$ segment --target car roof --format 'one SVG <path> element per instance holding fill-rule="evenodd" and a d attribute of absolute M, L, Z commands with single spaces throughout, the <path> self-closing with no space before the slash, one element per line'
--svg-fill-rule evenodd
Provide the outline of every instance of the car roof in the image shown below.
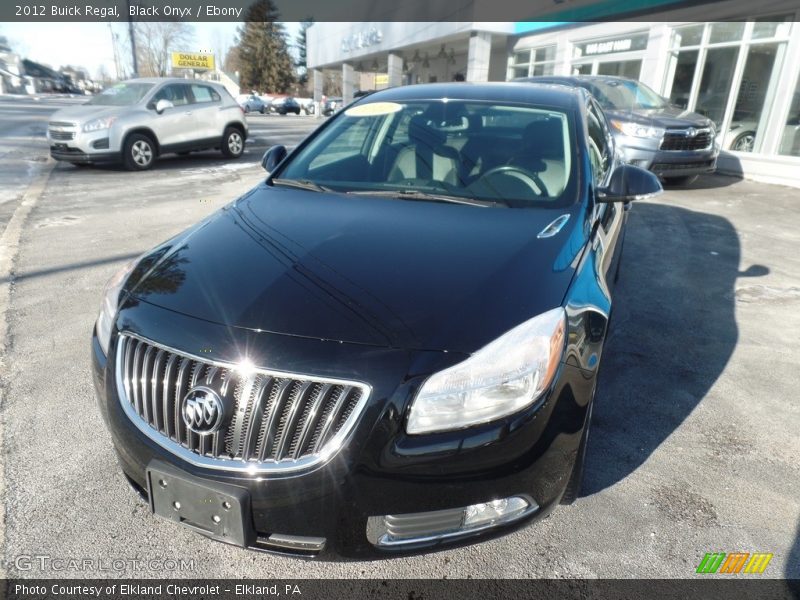
<path fill-rule="evenodd" d="M 404 86 L 378 91 L 362 98 L 366 101 L 402 101 L 425 100 L 445 98 L 456 100 L 495 101 L 505 101 L 515 103 L 537 104 L 566 109 L 573 109 L 581 104 L 586 92 L 580 88 L 569 88 L 562 85 L 545 83 L 513 82 L 479 83 L 456 82 L 446 83 L 423 84 Z"/>
<path fill-rule="evenodd" d="M 605 82 L 631 82 L 638 83 L 638 81 L 630 78 L 617 76 L 603 75 L 587 75 L 557 76 L 546 75 L 542 76 L 535 76 L 518 79 L 514 81 L 523 81 L 531 83 L 556 83 L 577 86 L 582 83 Z"/>
<path fill-rule="evenodd" d="M 198 83 L 216 85 L 220 85 L 216 82 L 197 79 L 190 79 L 174 77 L 146 77 L 144 78 L 135 78 L 126 80 L 122 83 L 148 83 L 152 84 L 169 83 Z"/>

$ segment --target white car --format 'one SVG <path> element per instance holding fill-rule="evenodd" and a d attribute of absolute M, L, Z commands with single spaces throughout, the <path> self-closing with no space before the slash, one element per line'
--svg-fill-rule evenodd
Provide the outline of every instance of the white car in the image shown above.
<path fill-rule="evenodd" d="M 208 81 L 173 78 L 143 78 L 121 82 L 110 87 L 83 104 L 62 109 L 53 114 L 49 122 L 47 135 L 51 158 L 80 165 L 102 162 L 122 162 L 129 170 L 144 170 L 150 168 L 158 156 L 169 153 L 187 154 L 195 150 L 218 149 L 228 158 L 238 158 L 243 154 L 248 128 L 241 107 L 222 85 Z"/>

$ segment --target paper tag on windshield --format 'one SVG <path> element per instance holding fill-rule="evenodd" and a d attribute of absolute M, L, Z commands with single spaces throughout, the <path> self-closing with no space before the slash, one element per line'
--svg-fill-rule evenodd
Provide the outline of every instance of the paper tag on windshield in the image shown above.
<path fill-rule="evenodd" d="M 377 116 L 391 114 L 402 110 L 403 105 L 391 102 L 374 102 L 355 106 L 346 110 L 344 115 L 355 117 Z"/>

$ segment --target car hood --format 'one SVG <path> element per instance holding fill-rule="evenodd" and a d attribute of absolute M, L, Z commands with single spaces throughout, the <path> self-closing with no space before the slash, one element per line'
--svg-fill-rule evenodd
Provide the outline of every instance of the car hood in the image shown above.
<path fill-rule="evenodd" d="M 319 339 L 407 349 L 472 352 L 521 322 L 561 304 L 572 277 L 576 257 L 582 250 L 585 224 L 577 219 L 578 208 L 538 210 L 487 208 L 429 202 L 320 193 L 263 185 L 156 251 L 145 261 L 155 265 L 131 289 L 132 298 L 225 326 Z M 561 214 L 574 213 L 560 233 L 550 239 L 537 239 L 537 234 Z"/>
<path fill-rule="evenodd" d="M 665 128 L 698 127 L 707 127 L 713 125 L 711 120 L 697 113 L 685 110 L 675 106 L 670 106 L 659 109 L 634 109 L 618 110 L 604 109 L 609 119 L 616 119 L 639 124 Z"/>
<path fill-rule="evenodd" d="M 55 112 L 49 119 L 51 121 L 66 121 L 80 123 L 84 123 L 92 119 L 111 116 L 117 116 L 123 111 L 130 111 L 132 107 L 105 106 L 99 105 L 88 105 L 84 104 L 61 109 Z"/>

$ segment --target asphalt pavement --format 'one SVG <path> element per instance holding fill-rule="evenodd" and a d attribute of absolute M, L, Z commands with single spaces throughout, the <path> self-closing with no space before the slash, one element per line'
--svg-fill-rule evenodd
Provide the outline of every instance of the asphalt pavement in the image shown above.
<path fill-rule="evenodd" d="M 18 131 L 0 138 L 0 183 L 16 181 L 16 195 L 2 201 L 17 210 L 36 170 L 53 169 L 27 207 L 11 269 L 0 276 L 8 289 L 7 344 L 0 381 L 2 404 L 5 531 L 2 546 L 8 576 L 37 577 L 157 576 L 254 578 L 329 577 L 433 578 L 500 577 L 692 577 L 705 552 L 773 552 L 766 577 L 800 577 L 800 412 L 796 341 L 800 325 L 800 191 L 710 175 L 689 189 L 675 189 L 631 209 L 610 337 L 606 350 L 588 450 L 585 486 L 579 501 L 516 533 L 480 544 L 418 556 L 367 562 L 313 561 L 241 550 L 211 541 L 152 516 L 123 479 L 94 399 L 88 344 L 105 282 L 123 263 L 235 199 L 263 178 L 259 157 L 272 143 L 295 144 L 320 121 L 310 117 L 251 116 L 252 139 L 242 160 L 229 162 L 212 152 L 161 160 L 151 172 L 131 173 L 117 167 L 81 168 L 47 162 L 42 134 L 48 111 L 0 100 L 0 131 Z M 51 562 L 24 559 L 39 556 L 69 559 L 121 559 L 111 571 L 54 570 Z M 190 568 L 173 572 L 165 559 L 194 561 Z M 1 166 L 18 155 L 18 167 Z M 142 569 L 131 558 L 151 561 Z"/>

